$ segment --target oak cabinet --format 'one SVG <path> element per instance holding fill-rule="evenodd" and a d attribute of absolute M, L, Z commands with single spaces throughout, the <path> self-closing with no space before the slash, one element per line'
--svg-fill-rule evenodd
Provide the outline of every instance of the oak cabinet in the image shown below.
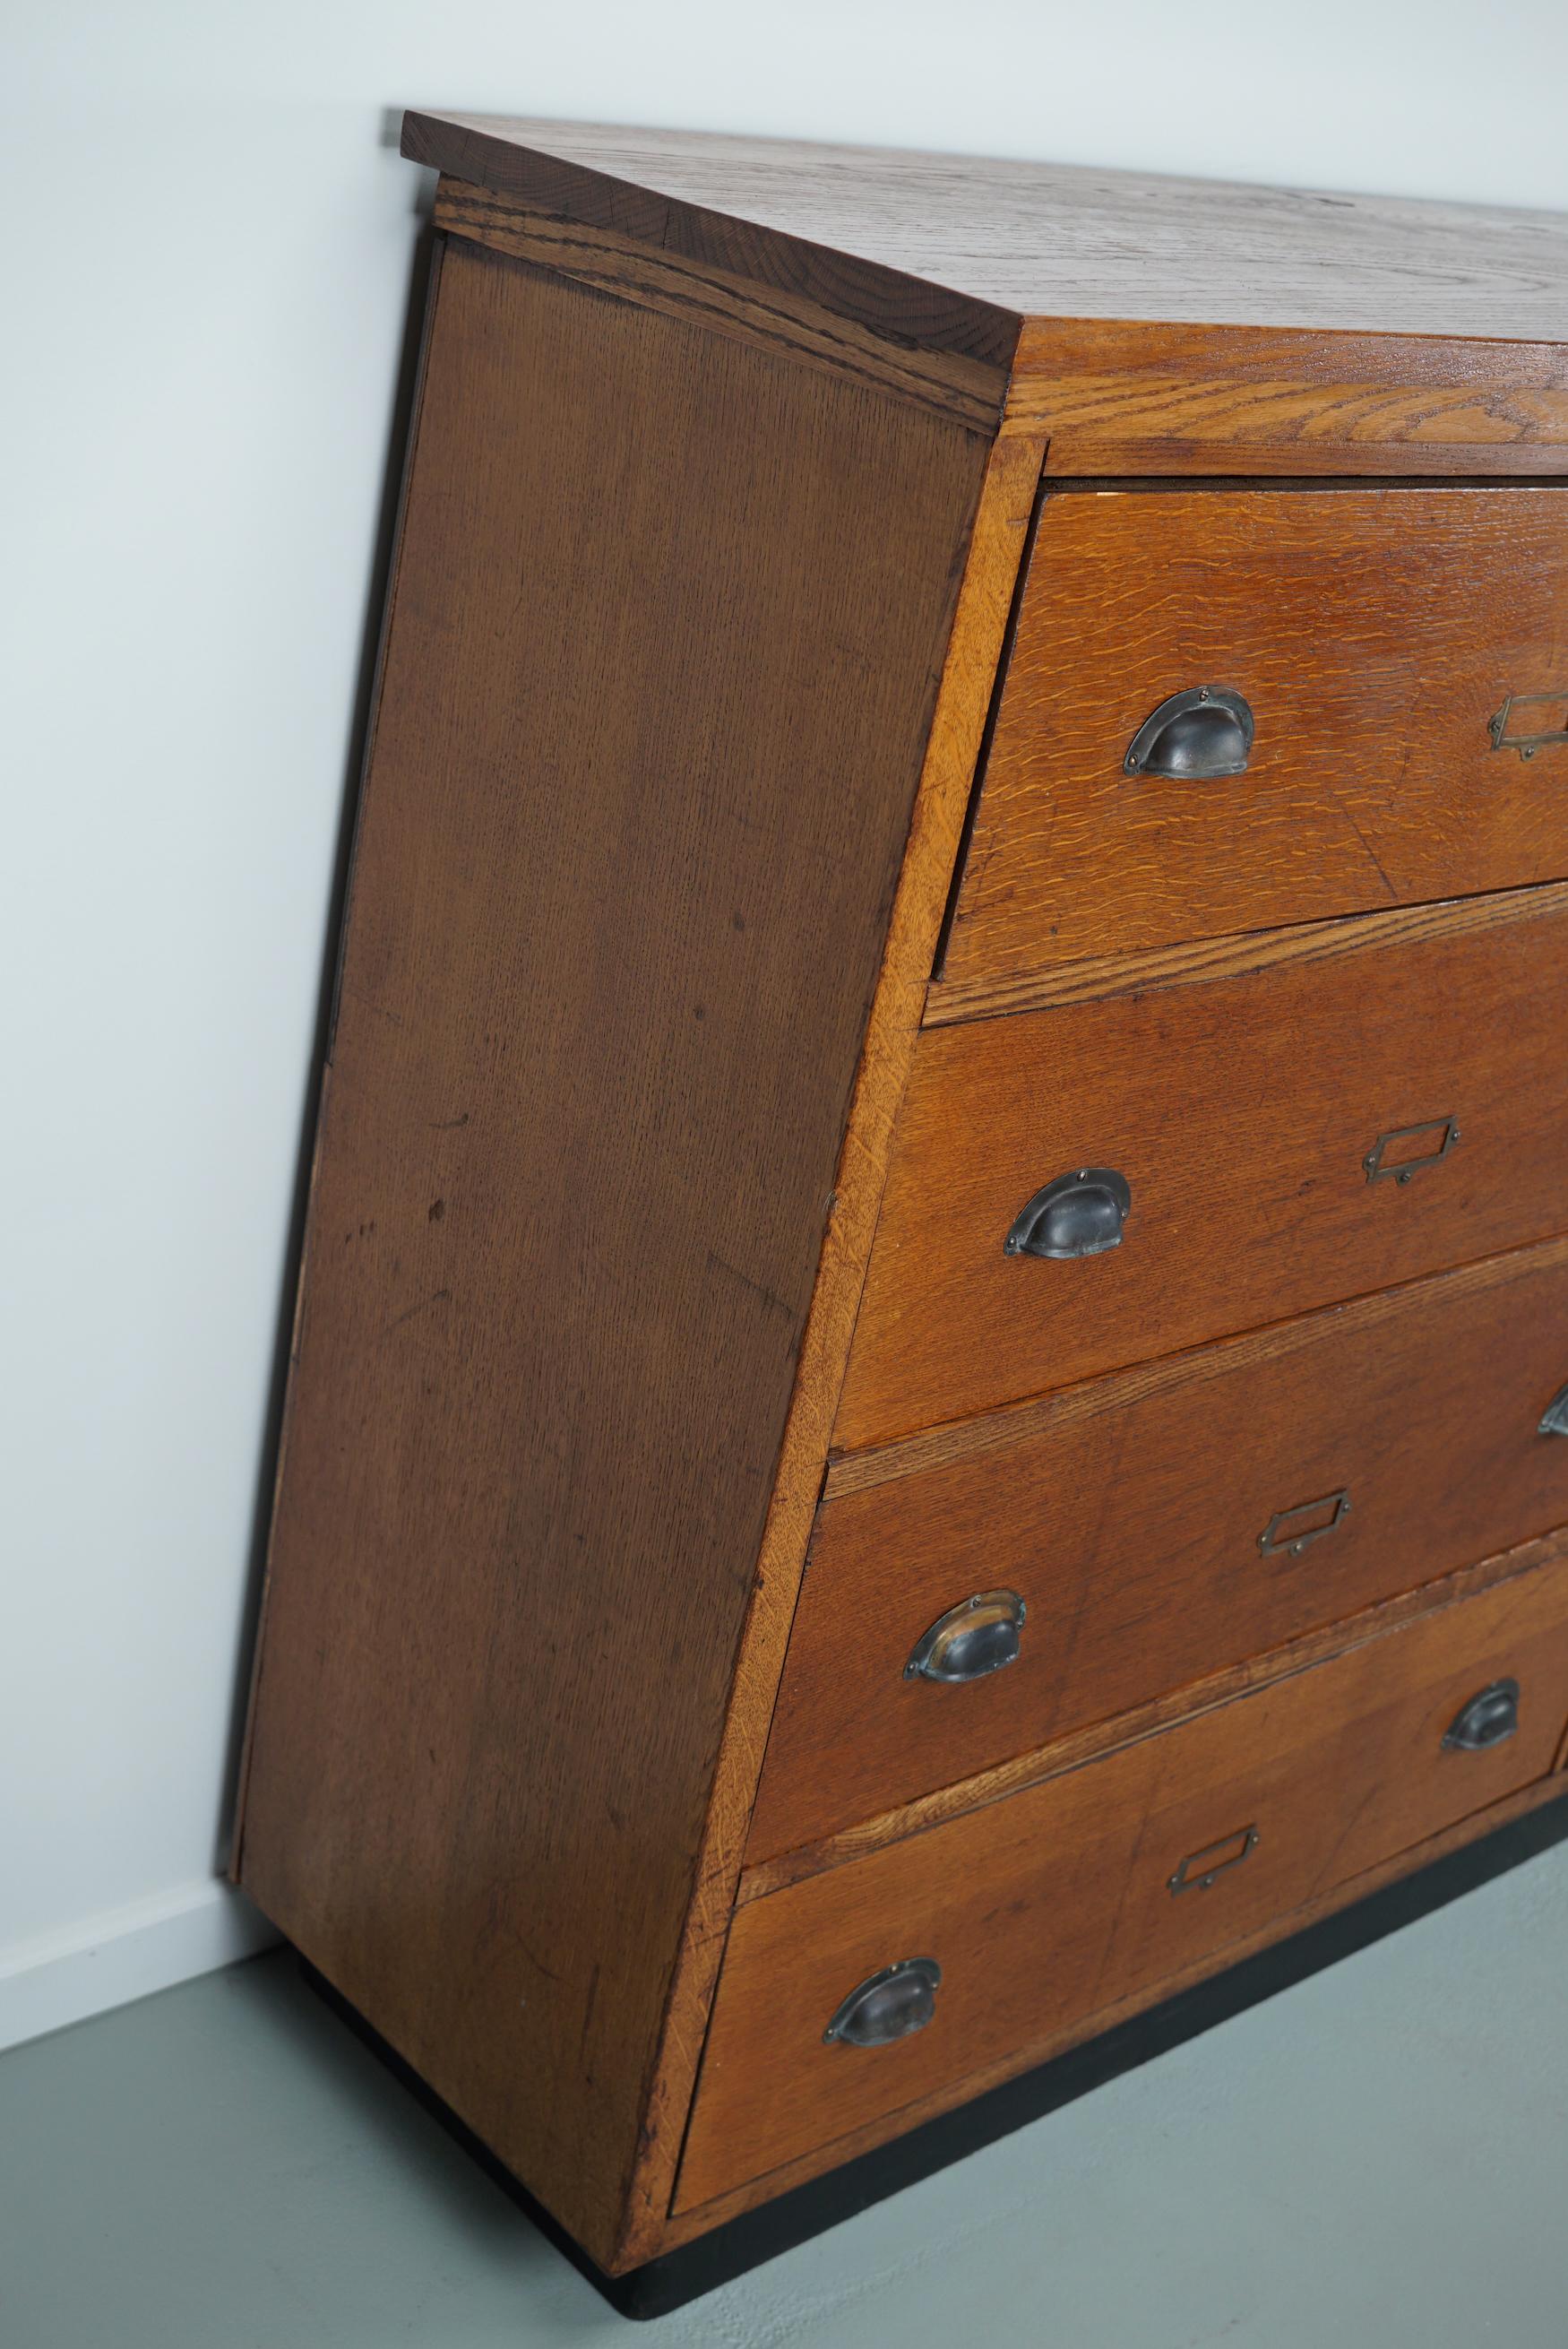
<path fill-rule="evenodd" d="M 628 2303 L 820 2180 L 1424 1871 L 1490 1832 L 1553 1818 L 1568 1696 L 1568 1125 L 1561 1072 L 1568 926 L 1568 219 L 1206 187 L 1036 165 L 411 114 L 404 152 L 438 169 L 437 251 L 323 1092 L 235 1871 L 325 1978 L 483 2141 Z"/>

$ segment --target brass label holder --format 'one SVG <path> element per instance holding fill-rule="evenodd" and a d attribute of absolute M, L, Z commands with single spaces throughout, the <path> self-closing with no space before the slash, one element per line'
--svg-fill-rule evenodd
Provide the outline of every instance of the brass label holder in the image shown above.
<path fill-rule="evenodd" d="M 1258 1539 L 1259 1552 L 1265 1557 L 1282 1555 L 1298 1557 L 1308 1545 L 1331 1534 L 1342 1524 L 1351 1506 L 1348 1488 L 1342 1489 L 1275 1513 Z"/>
<path fill-rule="evenodd" d="M 1539 749 L 1568 746 L 1568 691 L 1510 695 L 1499 711 L 1488 721 L 1492 750 L 1517 750 L 1522 760 L 1530 760 Z M 1556 713 L 1557 724 L 1541 728 L 1538 723 L 1541 713 L 1548 709 Z"/>
<path fill-rule="evenodd" d="M 1440 1163 L 1462 1139 L 1457 1119 L 1449 1117 L 1430 1120 L 1380 1134 L 1362 1162 L 1368 1184 L 1390 1178 L 1401 1185 L 1408 1184 L 1416 1173 Z M 1400 1143 L 1418 1141 L 1426 1136 L 1436 1137 L 1434 1145 L 1389 1160 L 1387 1154 Z"/>
<path fill-rule="evenodd" d="M 1254 1824 L 1227 1836 L 1184 1858 L 1167 1882 L 1172 1896 L 1190 1889 L 1210 1890 L 1219 1877 L 1241 1865 L 1251 1854 L 1259 1840 L 1259 1830 Z"/>

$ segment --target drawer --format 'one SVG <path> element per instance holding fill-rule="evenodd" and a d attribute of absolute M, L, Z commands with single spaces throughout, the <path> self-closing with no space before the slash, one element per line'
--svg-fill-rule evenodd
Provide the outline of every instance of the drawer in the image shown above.
<path fill-rule="evenodd" d="M 1568 891 L 1557 888 L 1477 901 L 1435 935 L 1336 953 L 1331 927 L 1323 957 L 923 1032 L 902 1112 L 833 1441 L 840 1449 L 868 1445 L 1543 1237 L 1568 1226 L 1568 1087 L 1563 1083 L 1561 1036 L 1568 1030 Z M 1100 1252 L 1063 1257 L 1006 1252 L 1006 1243 L 1039 1194 L 1082 1169 L 1109 1171 L 1130 1187 L 1127 1218 L 1101 1185 L 1098 1216 L 1046 1209 L 1045 1241 L 1099 1244 Z"/>
<path fill-rule="evenodd" d="M 1568 1241 L 1561 1239 L 1061 1393 L 835 1466 L 820 1510 L 753 1816 L 748 1857 L 753 1862 L 810 1843 L 1250 1659 L 1568 1521 L 1568 1435 L 1541 1432 L 1546 1409 L 1568 1384 Z M 974 1669 L 966 1682 L 925 1676 Z"/>
<path fill-rule="evenodd" d="M 959 989 L 1100 955 L 1516 885 L 1568 874 L 1568 496 L 1559 488 L 1332 491 L 1167 491 L 1059 494 L 1044 506 L 942 976 Z M 1133 736 L 1170 697 L 1204 686 L 1240 693 L 1254 727 L 1243 772 L 1208 779 L 1123 771 Z M 1554 733 L 1557 742 L 1527 761 L 1493 742 L 1491 721 L 1513 696 L 1506 734 Z M 1213 705 L 1188 728 L 1182 756 L 1215 749 L 1223 721 Z"/>
<path fill-rule="evenodd" d="M 964 1816 L 742 1906 L 731 1925 L 681 2174 L 676 2207 L 693 2207 L 925 2099 L 954 2101 L 978 2075 L 1026 2065 L 1047 2044 L 1091 2028 L 1097 2016 L 1222 1953 L 1360 1875 L 1551 1773 L 1568 1710 L 1568 1566 L 1537 1568 L 1276 1684 Z M 858 1986 L 911 1959 L 934 1962 L 942 1974 L 925 2026 L 885 2045 L 823 2036 Z M 1446 1741 L 1478 1695 L 1510 1679 L 1519 1684 L 1514 1733 L 1473 1751 Z M 1465 1718 L 1467 1734 L 1507 1730 L 1511 1710 L 1504 1692 Z"/>

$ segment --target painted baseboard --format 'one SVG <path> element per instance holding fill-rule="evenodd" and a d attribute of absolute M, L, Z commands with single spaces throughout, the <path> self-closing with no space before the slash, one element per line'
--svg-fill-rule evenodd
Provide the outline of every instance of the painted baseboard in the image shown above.
<path fill-rule="evenodd" d="M 93 1916 L 58 1933 L 0 1950 L 0 2049 L 49 2033 L 260 1951 L 281 1937 L 243 1896 L 218 1879 L 203 1878 L 119 1909 Z"/>

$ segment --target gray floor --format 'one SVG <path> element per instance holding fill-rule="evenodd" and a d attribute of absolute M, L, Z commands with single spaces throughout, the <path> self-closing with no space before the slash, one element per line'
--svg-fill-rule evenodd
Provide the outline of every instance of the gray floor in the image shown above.
<path fill-rule="evenodd" d="M 273 1955 L 167 1993 L 0 2058 L 0 2340 L 6 2349 L 452 2349 L 655 2342 L 663 2349 L 1564 2349 L 1568 2342 L 1568 1847 L 1563 1847 L 1063 2112 L 1056 2114 L 655 2326 L 623 2324 Z"/>

